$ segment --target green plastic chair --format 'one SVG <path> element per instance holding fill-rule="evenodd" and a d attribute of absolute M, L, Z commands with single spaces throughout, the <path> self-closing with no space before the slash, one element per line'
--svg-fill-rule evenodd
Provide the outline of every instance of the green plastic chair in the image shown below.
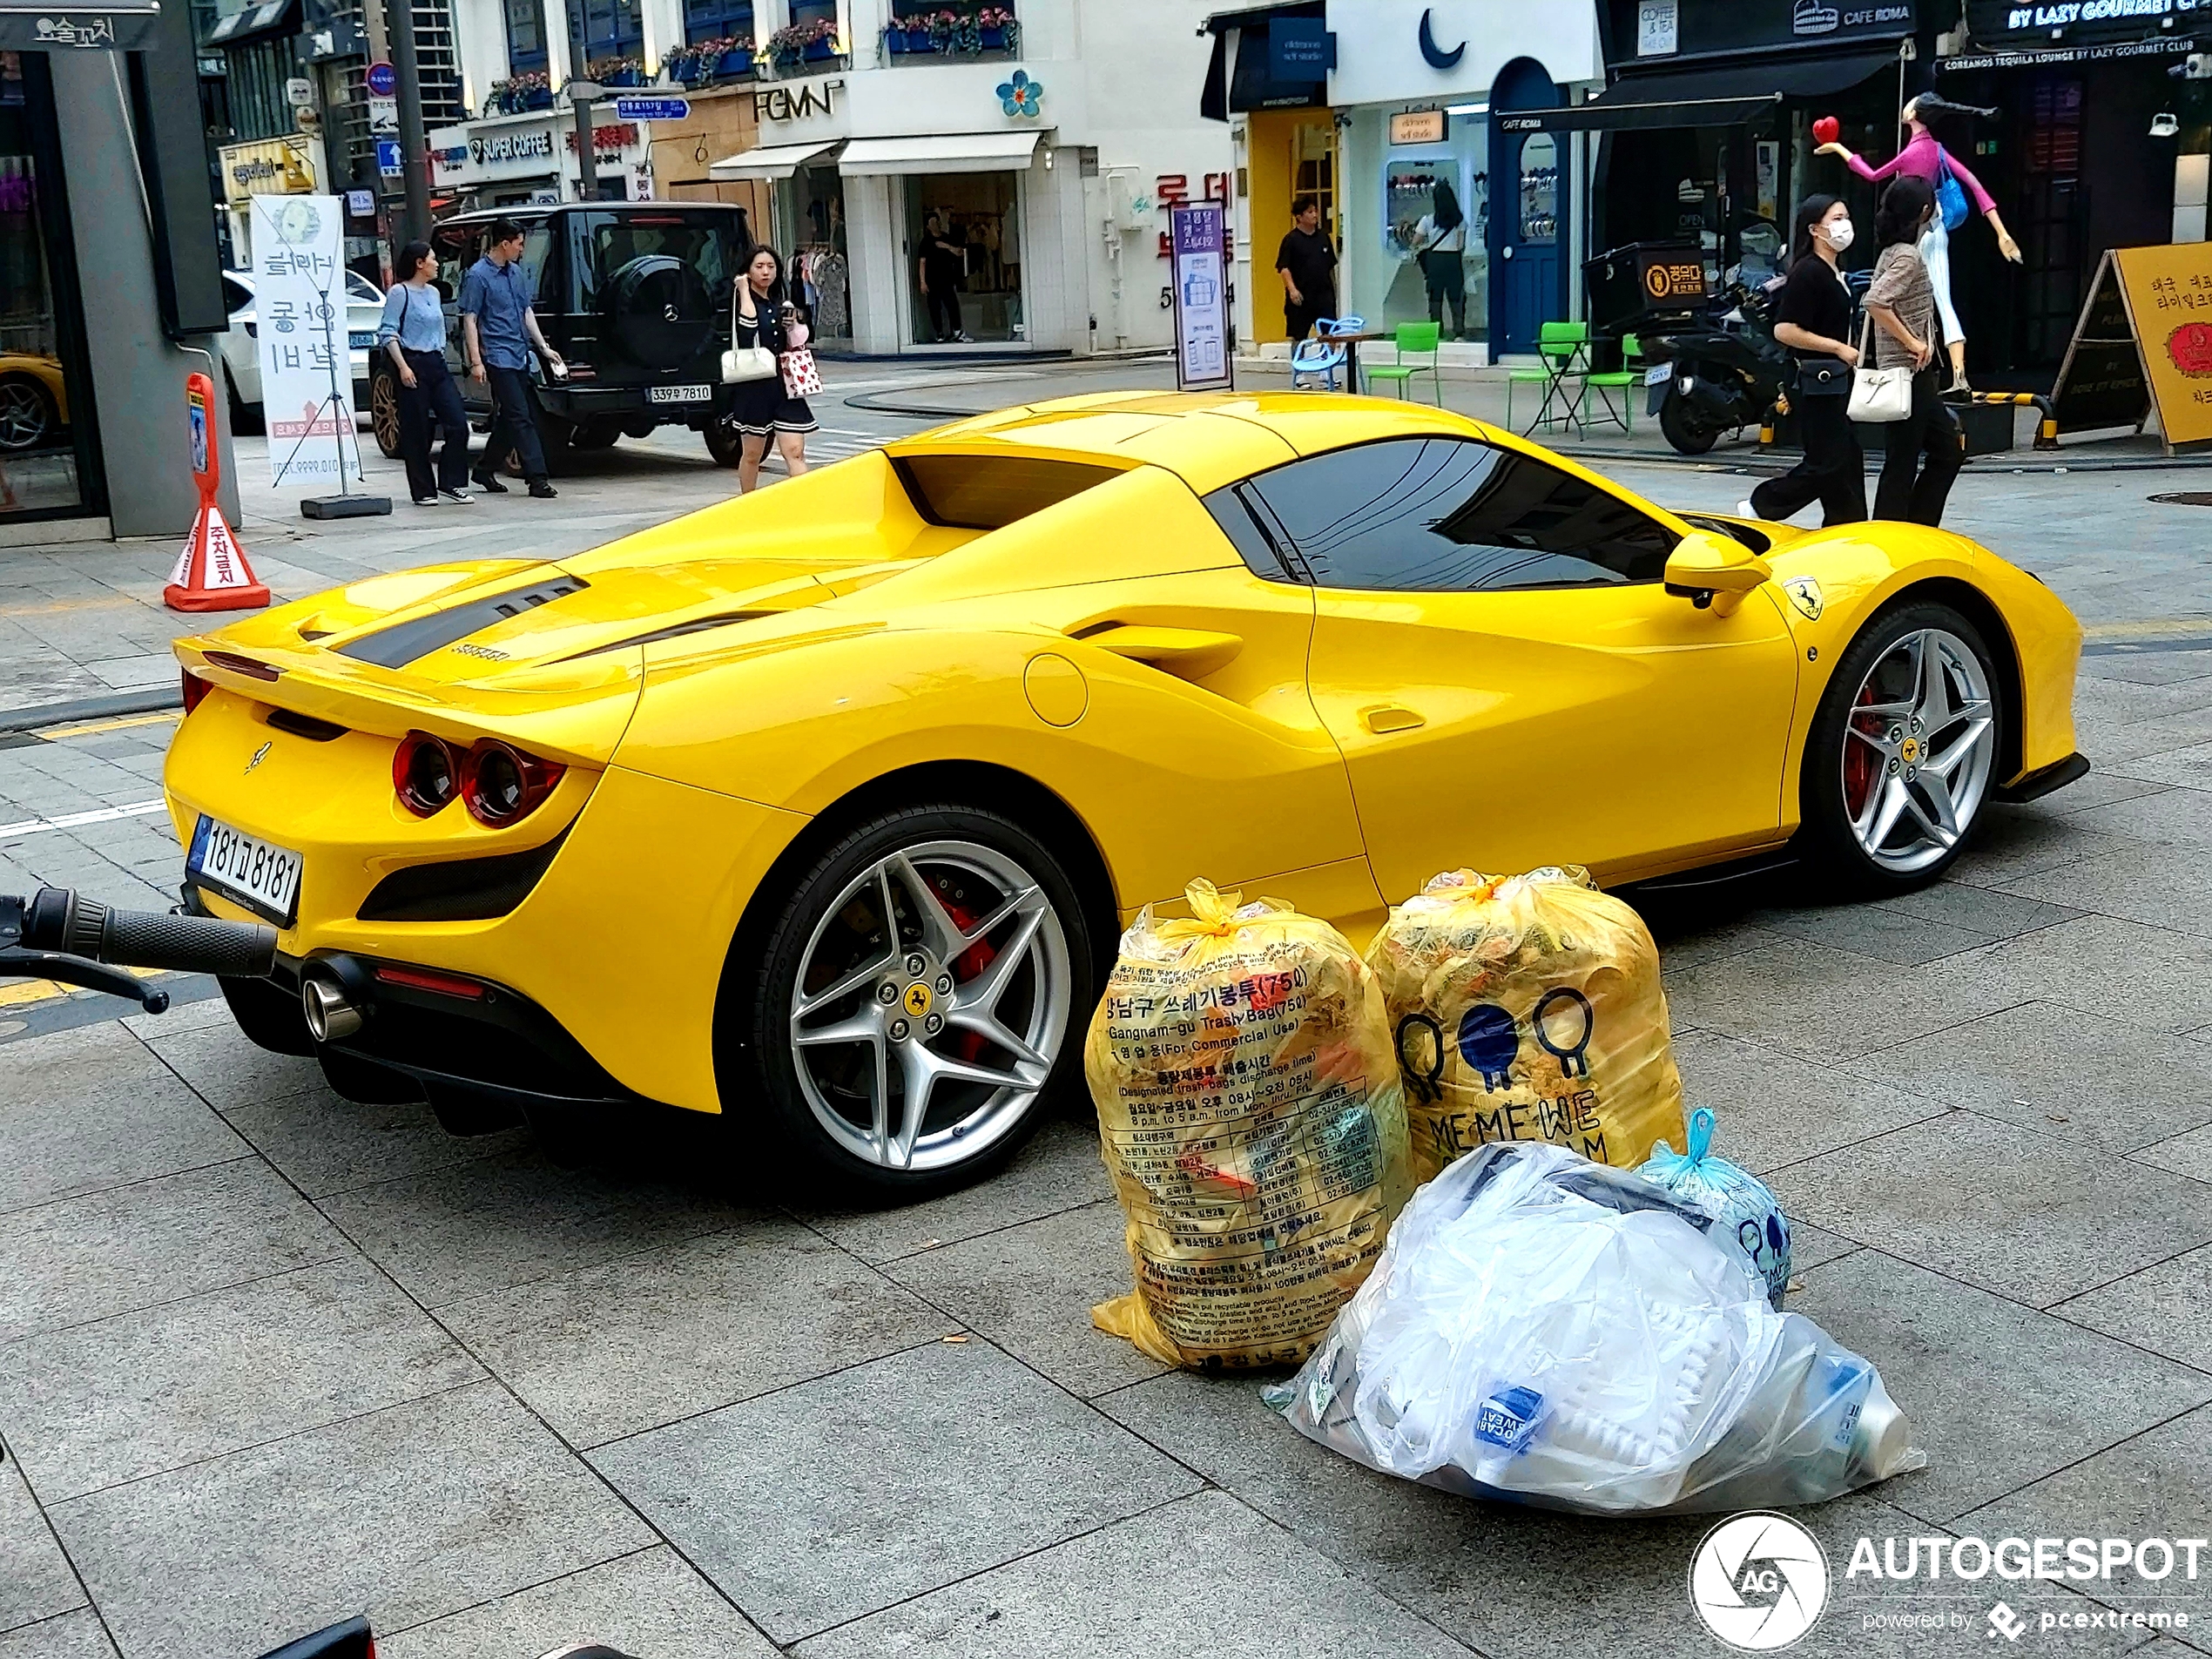
<path fill-rule="evenodd" d="M 1521 384 L 1542 385 L 1544 393 L 1538 415 L 1522 433 L 1563 425 L 1581 426 L 1582 382 L 1588 378 L 1588 325 L 1581 322 L 1546 322 L 1540 326 L 1537 350 L 1542 367 L 1509 369 L 1506 425 L 1513 428 L 1514 388 Z"/>
<path fill-rule="evenodd" d="M 1395 364 L 1366 368 L 1366 377 L 1370 382 L 1388 381 L 1399 383 L 1400 398 L 1408 395 L 1408 384 L 1413 376 L 1425 373 L 1432 376 L 1437 406 L 1442 407 L 1440 361 L 1440 322 L 1399 323 L 1394 330 Z M 1408 357 L 1426 357 L 1426 362 L 1408 362 Z"/>
<path fill-rule="evenodd" d="M 1622 427 L 1625 432 L 1633 435 L 1633 413 L 1636 389 L 1642 384 L 1642 354 L 1639 336 L 1629 333 L 1621 338 L 1623 369 L 1587 374 L 1583 380 L 1583 428 L 1588 428 L 1588 402 L 1590 392 L 1596 391 L 1599 405 L 1606 419 Z M 1617 390 L 1622 394 L 1616 409 L 1610 394 Z"/>

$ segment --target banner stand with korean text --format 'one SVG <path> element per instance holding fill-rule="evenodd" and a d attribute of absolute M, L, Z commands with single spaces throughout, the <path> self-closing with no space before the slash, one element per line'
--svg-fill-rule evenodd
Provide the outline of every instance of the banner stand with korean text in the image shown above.
<path fill-rule="evenodd" d="M 2131 426 L 2140 432 L 2155 411 L 2167 455 L 2212 451 L 2212 243 L 2183 243 L 2106 251 L 2092 283 L 2052 395 L 2053 415 L 2064 432 Z"/>
<path fill-rule="evenodd" d="M 315 518 L 390 512 L 389 498 L 352 492 L 351 481 L 367 482 L 358 440 L 342 246 L 343 203 L 334 195 L 256 195 L 251 198 L 257 344 L 273 489 L 287 485 L 338 491 L 335 496 L 312 496 L 301 504 L 304 516 Z"/>
<path fill-rule="evenodd" d="M 1176 331 L 1176 355 L 1178 390 L 1233 389 L 1233 367 L 1230 346 L 1226 207 L 1221 202 L 1205 201 L 1170 208 L 1171 278 Z"/>

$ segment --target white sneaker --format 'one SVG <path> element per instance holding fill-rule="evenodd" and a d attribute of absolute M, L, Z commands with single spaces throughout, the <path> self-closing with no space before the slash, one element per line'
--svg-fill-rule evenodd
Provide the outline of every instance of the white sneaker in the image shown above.
<path fill-rule="evenodd" d="M 415 497 L 412 503 L 417 507 L 434 507 L 440 504 L 440 498 L 436 494 Z"/>
<path fill-rule="evenodd" d="M 1747 498 L 1737 502 L 1736 510 L 1738 516 L 1743 518 L 1756 519 L 1760 516 L 1751 502 Z"/>
<path fill-rule="evenodd" d="M 440 498 L 447 502 L 456 504 L 472 504 L 474 498 L 464 488 L 442 488 L 439 492 Z"/>

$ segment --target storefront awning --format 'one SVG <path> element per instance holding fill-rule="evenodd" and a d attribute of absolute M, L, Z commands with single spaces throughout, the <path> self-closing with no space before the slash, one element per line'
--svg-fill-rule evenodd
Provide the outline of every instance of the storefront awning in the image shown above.
<path fill-rule="evenodd" d="M 839 163 L 840 173 L 847 176 L 1003 172 L 1029 167 L 1041 134 L 1031 131 L 889 138 L 858 138 L 848 141 Z"/>
<path fill-rule="evenodd" d="M 1645 73 L 1624 77 L 1588 104 L 1561 109 L 1493 113 L 1494 122 L 1512 131 L 1560 131 L 1723 126 L 1746 122 L 1791 98 L 1816 98 L 1843 91 L 1881 72 L 1895 73 L 1899 57 L 1890 50 L 1667 73 Z"/>
<path fill-rule="evenodd" d="M 294 0 L 264 0 L 219 18 L 209 29 L 202 43 L 204 46 L 232 46 L 282 29 L 290 33 L 295 10 Z"/>
<path fill-rule="evenodd" d="M 716 183 L 747 180 L 783 180 L 790 179 L 799 166 L 835 148 L 834 142 L 815 142 L 798 145 L 759 147 L 718 160 L 709 165 L 707 177 Z"/>
<path fill-rule="evenodd" d="M 142 51 L 156 48 L 161 8 L 154 0 L 70 9 L 17 0 L 0 0 L 0 51 L 64 51 L 77 49 Z"/>

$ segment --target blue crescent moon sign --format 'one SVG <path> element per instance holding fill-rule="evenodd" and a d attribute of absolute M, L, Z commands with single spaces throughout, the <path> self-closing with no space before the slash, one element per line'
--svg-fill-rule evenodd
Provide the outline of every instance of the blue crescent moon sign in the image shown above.
<path fill-rule="evenodd" d="M 1424 58 L 1431 66 L 1440 70 L 1448 70 L 1456 66 L 1463 57 L 1467 47 L 1466 40 L 1447 52 L 1439 47 L 1433 36 L 1432 24 L 1433 9 L 1425 9 L 1420 26 L 1419 44 Z"/>

